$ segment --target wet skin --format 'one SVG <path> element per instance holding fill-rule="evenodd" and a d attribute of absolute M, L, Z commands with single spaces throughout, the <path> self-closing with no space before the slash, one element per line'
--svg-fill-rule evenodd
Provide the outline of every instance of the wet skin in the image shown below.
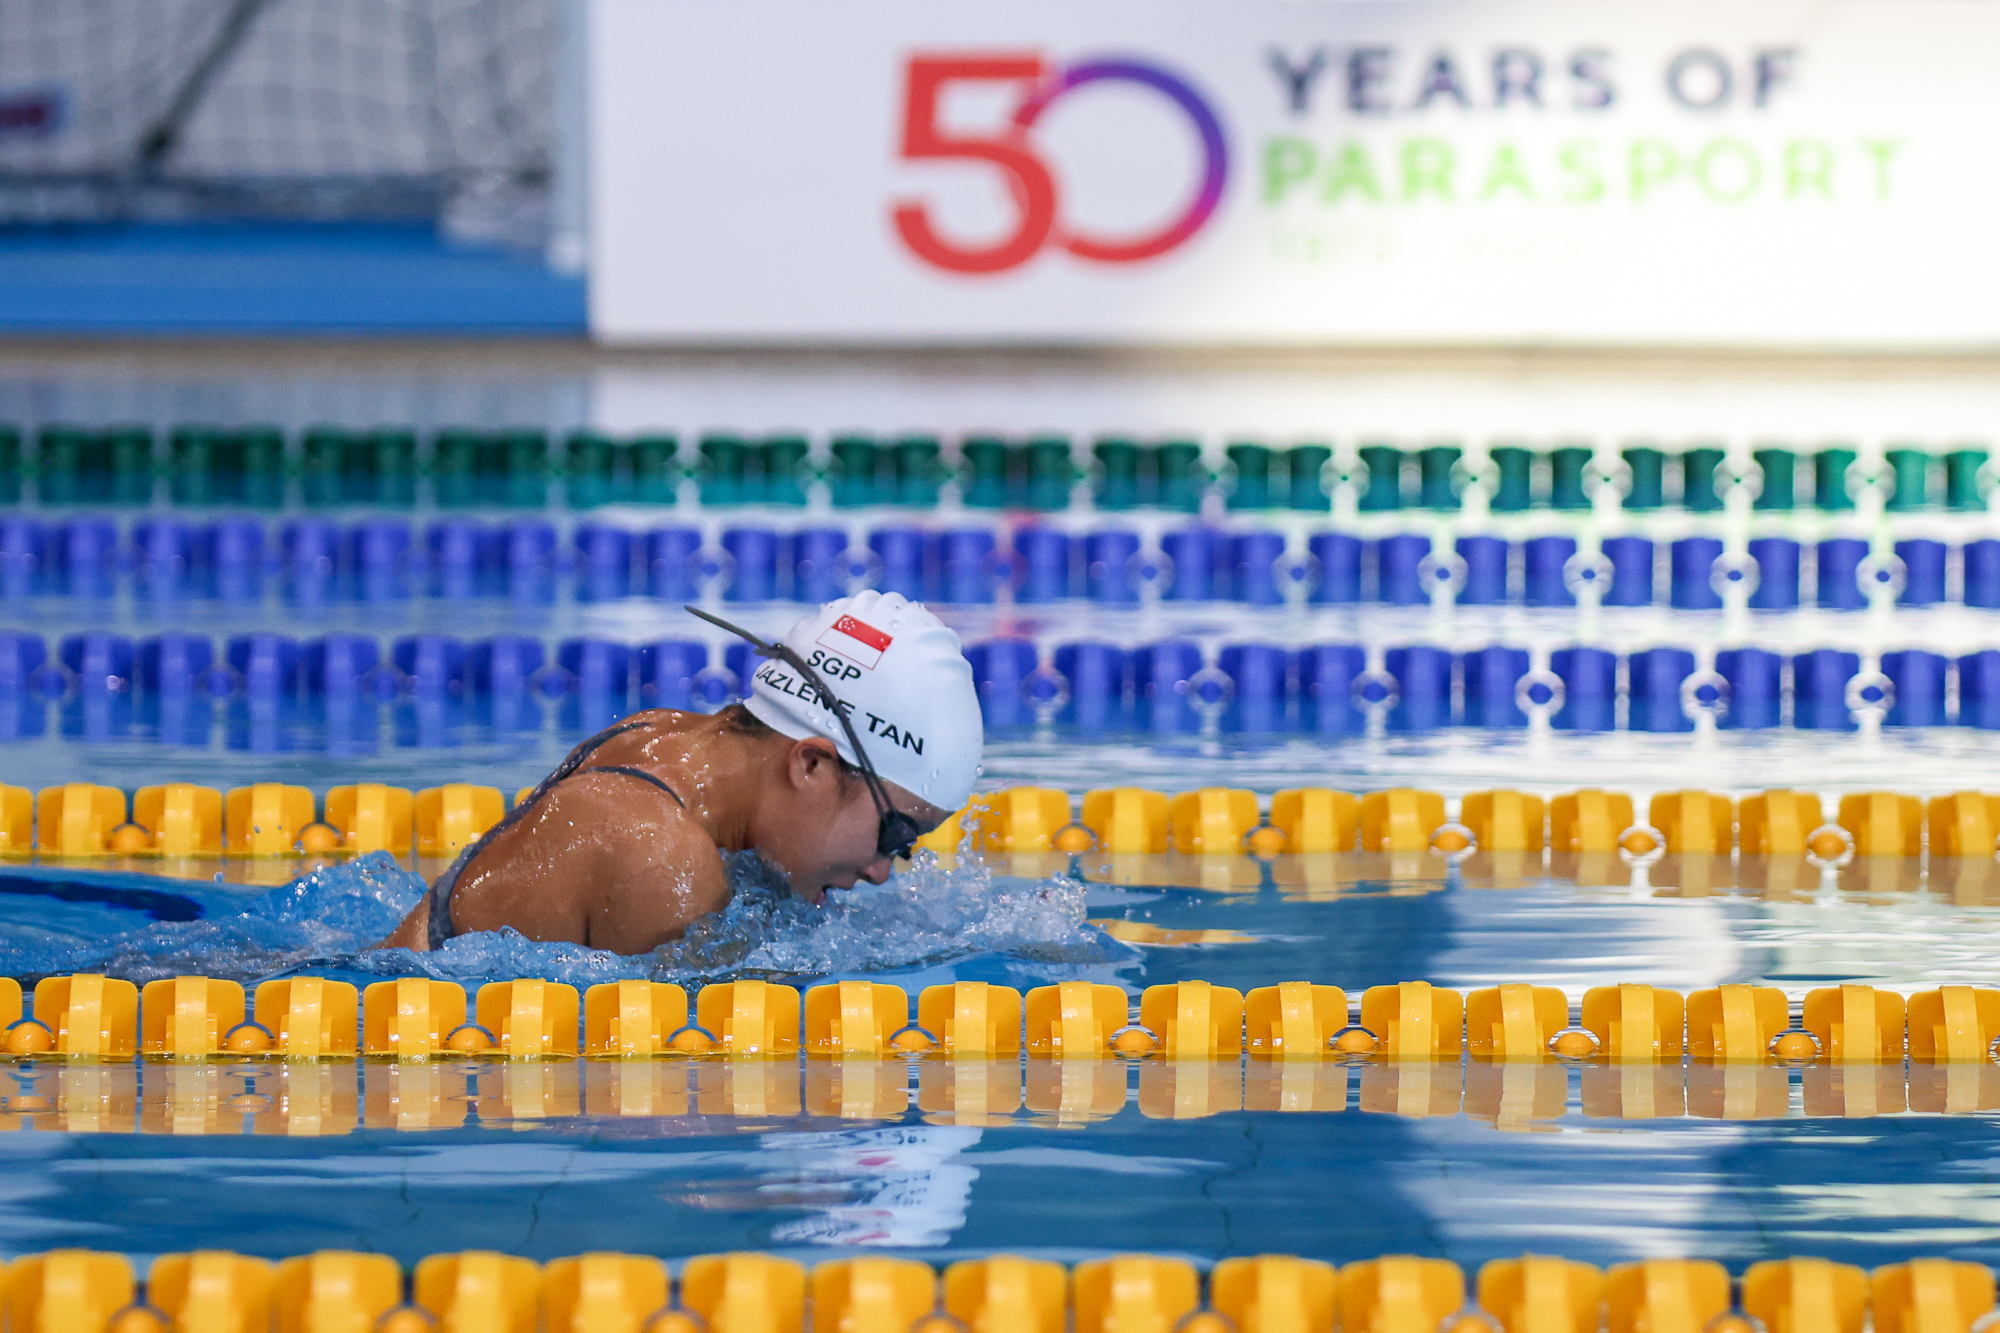
<path fill-rule="evenodd" d="M 655 709 L 632 718 L 647 725 L 611 738 L 589 755 L 584 768 L 555 786 L 519 821 L 496 836 L 462 873 L 453 889 L 449 910 L 457 934 L 511 926 L 532 940 L 573 942 L 622 954 L 641 954 L 681 935 L 694 920 L 725 905 L 731 893 L 720 854 L 754 848 L 807 900 L 819 904 L 828 890 L 886 881 L 891 861 L 876 850 L 879 813 L 864 782 L 844 772 L 830 740 L 742 734 L 717 717 Z M 886 781 L 890 801 L 928 832 L 950 814 Z M 427 948 L 429 904 L 427 899 L 384 941 L 383 947 Z M 631 775 L 591 771 L 614 764 L 654 773 L 687 803 L 684 810 L 665 792 Z"/>

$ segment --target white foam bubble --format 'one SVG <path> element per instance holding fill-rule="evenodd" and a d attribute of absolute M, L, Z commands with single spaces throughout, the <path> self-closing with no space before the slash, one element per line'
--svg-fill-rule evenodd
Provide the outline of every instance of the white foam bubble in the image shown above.
<path fill-rule="evenodd" d="M 882 885 L 829 894 L 824 906 L 813 906 L 787 893 L 778 879 L 751 854 L 731 858 L 736 893 L 727 908 L 695 923 L 683 939 L 665 945 L 653 955 L 656 979 L 679 980 L 762 972 L 801 975 L 886 971 L 925 966 L 984 953 L 1039 962 L 1089 964 L 1126 961 L 1137 953 L 1084 924 L 1084 883 L 1067 877 L 1027 880 L 995 877 L 978 859 L 964 859 L 947 869 L 932 852 L 919 850 L 912 864 Z"/>

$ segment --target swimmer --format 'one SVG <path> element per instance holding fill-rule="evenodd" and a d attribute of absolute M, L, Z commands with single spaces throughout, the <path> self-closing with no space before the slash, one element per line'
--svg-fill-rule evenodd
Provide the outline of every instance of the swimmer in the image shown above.
<path fill-rule="evenodd" d="M 966 803 L 978 770 L 983 732 L 977 696 L 958 636 L 921 605 L 870 590 L 823 606 L 773 645 L 700 611 L 695 613 L 748 639 L 761 655 L 748 699 L 712 716 L 663 709 L 641 712 L 585 741 L 500 823 L 463 852 L 382 946 L 433 950 L 457 934 L 511 927 L 533 940 L 572 942 L 621 954 L 640 954 L 680 936 L 693 921 L 724 906 L 731 895 L 722 853 L 753 850 L 809 902 L 822 903 L 827 890 L 886 881 L 894 861 Z"/>

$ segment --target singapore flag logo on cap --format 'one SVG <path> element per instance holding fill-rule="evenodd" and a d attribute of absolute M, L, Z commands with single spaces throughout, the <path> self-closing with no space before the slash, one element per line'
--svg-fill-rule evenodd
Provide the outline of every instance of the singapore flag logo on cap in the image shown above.
<path fill-rule="evenodd" d="M 871 670 L 879 665 L 882 655 L 893 641 L 891 636 L 851 616 L 842 615 L 815 640 L 819 645 L 830 649 Z"/>

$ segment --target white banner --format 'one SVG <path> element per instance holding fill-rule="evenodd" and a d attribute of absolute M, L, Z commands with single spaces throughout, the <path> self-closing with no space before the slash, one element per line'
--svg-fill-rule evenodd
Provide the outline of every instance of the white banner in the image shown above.
<path fill-rule="evenodd" d="M 1300 0 L 595 0 L 591 16 L 591 327 L 605 341 L 867 341 L 1203 344 L 1640 344 L 1970 348 L 2000 344 L 2000 265 L 1993 256 L 2000 199 L 2000 6 L 1957 0 L 1630 4 Z"/>

